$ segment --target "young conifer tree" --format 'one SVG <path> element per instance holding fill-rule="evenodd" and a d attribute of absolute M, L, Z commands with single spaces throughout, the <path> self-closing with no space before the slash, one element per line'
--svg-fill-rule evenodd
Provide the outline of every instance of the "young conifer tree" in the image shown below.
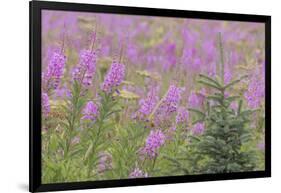
<path fill-rule="evenodd" d="M 189 110 L 196 113 L 198 118 L 195 122 L 203 122 L 205 126 L 205 130 L 203 134 L 197 138 L 193 138 L 193 147 L 196 149 L 197 153 L 203 155 L 205 158 L 204 164 L 202 164 L 202 169 L 208 173 L 214 173 L 237 172 L 253 170 L 255 167 L 255 158 L 254 151 L 247 149 L 242 147 L 252 139 L 251 130 L 249 124 L 251 121 L 251 114 L 256 110 L 250 110 L 242 108 L 242 99 L 238 96 L 226 94 L 235 85 L 248 76 L 243 76 L 238 79 L 233 80 L 226 84 L 224 80 L 224 57 L 221 34 L 218 35 L 218 45 L 220 53 L 220 73 L 219 77 L 214 78 L 201 74 L 200 73 L 198 82 L 207 88 L 211 90 L 213 94 L 205 96 L 206 113 L 196 109 L 191 109 Z M 231 103 L 236 102 L 238 103 L 238 108 L 236 109 L 231 108 Z"/>
<path fill-rule="evenodd" d="M 253 137 L 252 137 L 250 125 L 252 112 L 253 114 L 255 110 L 243 109 L 242 100 L 240 96 L 235 96 L 228 93 L 231 89 L 243 79 L 248 77 L 245 75 L 233 80 L 226 84 L 224 80 L 224 62 L 223 47 L 220 33 L 218 36 L 218 45 L 220 56 L 219 73 L 215 78 L 202 74 L 199 75 L 198 82 L 200 84 L 210 91 L 204 98 L 204 111 L 201 109 L 189 108 L 194 120 L 193 125 L 200 125 L 204 127 L 203 131 L 198 135 L 190 135 L 188 139 L 189 143 L 181 154 L 181 158 L 167 158 L 176 169 L 182 173 L 186 174 L 203 173 L 221 173 L 234 172 L 251 171 L 256 168 L 256 161 L 255 151 L 247 148 L 247 144 L 251 142 Z M 235 110 L 230 105 L 235 102 L 239 105 Z"/>

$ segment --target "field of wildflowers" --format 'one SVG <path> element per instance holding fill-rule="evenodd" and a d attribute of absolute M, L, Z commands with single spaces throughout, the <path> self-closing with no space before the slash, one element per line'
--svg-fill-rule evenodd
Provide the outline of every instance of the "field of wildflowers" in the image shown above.
<path fill-rule="evenodd" d="M 264 170 L 264 97 L 265 93 L 264 66 L 265 29 L 263 24 L 258 23 L 175 18 L 101 14 L 44 10 L 42 14 L 42 121 L 42 183 L 69 182 L 151 177 L 251 171 Z"/>

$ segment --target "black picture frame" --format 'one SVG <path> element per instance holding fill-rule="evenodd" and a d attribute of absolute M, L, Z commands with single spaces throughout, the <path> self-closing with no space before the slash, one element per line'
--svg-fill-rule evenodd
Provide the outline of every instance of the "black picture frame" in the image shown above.
<path fill-rule="evenodd" d="M 69 190 L 98 188 L 119 187 L 128 186 L 147 185 L 204 181 L 225 180 L 251 178 L 270 177 L 271 175 L 271 88 L 271 17 L 263 15 L 256 15 L 240 14 L 191 11 L 133 7 L 100 5 L 71 3 L 36 1 L 29 2 L 30 20 L 30 63 L 29 70 L 30 74 L 29 81 L 30 89 L 29 106 L 30 110 L 29 121 L 30 125 L 29 164 L 29 192 L 35 192 Z M 101 181 L 77 182 L 66 183 L 44 184 L 41 183 L 41 10 L 45 9 L 50 10 L 61 10 L 85 12 L 108 13 L 136 15 L 155 16 L 182 18 L 191 18 L 215 20 L 241 21 L 252 22 L 259 22 L 265 24 L 265 123 L 266 127 L 265 132 L 265 171 L 240 172 L 236 173 L 210 174 L 179 176 L 157 177 L 134 179 L 111 180 Z"/>

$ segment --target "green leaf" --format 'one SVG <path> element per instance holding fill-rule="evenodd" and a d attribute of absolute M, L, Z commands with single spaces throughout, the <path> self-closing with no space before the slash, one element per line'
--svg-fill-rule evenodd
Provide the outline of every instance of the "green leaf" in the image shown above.
<path fill-rule="evenodd" d="M 249 76 L 245 75 L 240 78 L 231 82 L 223 87 L 225 88 L 223 89 L 227 89 L 234 85 L 238 83 L 242 80 L 248 77 Z"/>
<path fill-rule="evenodd" d="M 200 138 L 192 135 L 189 136 L 190 140 L 199 142 L 200 140 Z"/>
<path fill-rule="evenodd" d="M 240 98 L 240 96 L 229 96 L 231 97 L 226 97 L 228 98 L 224 99 L 230 103 Z"/>
<path fill-rule="evenodd" d="M 52 152 L 56 151 L 58 146 L 57 140 L 59 139 L 54 135 L 51 135 L 50 140 L 49 147 Z"/>
<path fill-rule="evenodd" d="M 92 151 L 93 147 L 93 141 L 89 146 L 84 156 L 84 161 L 88 159 Z"/>
<path fill-rule="evenodd" d="M 197 113 L 199 116 L 204 117 L 205 117 L 205 113 L 202 112 L 202 111 L 192 108 L 188 108 L 189 111 Z"/>
<path fill-rule="evenodd" d="M 214 84 L 218 87 L 222 88 L 222 85 L 216 80 L 215 80 L 208 76 L 203 74 L 199 74 L 199 77 L 208 81 L 212 82 Z"/>
<path fill-rule="evenodd" d="M 247 117 L 251 115 L 258 110 L 244 110 L 246 111 L 242 111 L 240 114 L 240 116 L 245 117 Z"/>
<path fill-rule="evenodd" d="M 221 88 L 216 85 L 212 83 L 201 80 L 198 80 L 198 83 L 202 84 L 208 87 L 214 88 L 220 91 L 224 88 Z"/>
<path fill-rule="evenodd" d="M 243 102 L 244 101 L 240 100 L 238 105 L 238 109 L 237 114 L 240 115 L 242 108 Z"/>
<path fill-rule="evenodd" d="M 222 96 L 214 95 L 211 95 L 207 96 L 207 99 L 216 101 L 220 103 L 222 103 L 223 99 L 223 97 Z"/>
<path fill-rule="evenodd" d="M 246 133 L 240 136 L 240 138 L 241 142 L 244 143 L 245 143 L 251 140 L 252 136 L 250 133 Z"/>

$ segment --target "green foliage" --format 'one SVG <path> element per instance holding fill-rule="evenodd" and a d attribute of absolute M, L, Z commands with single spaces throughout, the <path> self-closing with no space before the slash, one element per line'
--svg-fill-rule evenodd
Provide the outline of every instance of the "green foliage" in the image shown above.
<path fill-rule="evenodd" d="M 251 171 L 256 168 L 256 153 L 252 145 L 248 146 L 253 140 L 252 132 L 249 126 L 251 114 L 255 111 L 242 108 L 242 101 L 235 97 L 230 96 L 225 97 L 223 85 L 219 91 L 215 92 L 214 96 L 206 96 L 205 104 L 209 106 L 209 110 L 205 113 L 199 110 L 193 109 L 188 109 L 195 114 L 197 119 L 193 122 L 195 123 L 204 121 L 205 129 L 203 134 L 199 136 L 188 136 L 189 143 L 181 152 L 177 158 L 165 157 L 172 162 L 173 167 L 183 172 L 183 174 L 206 173 L 221 173 L 232 172 Z M 234 101 L 235 98 L 240 101 L 239 109 L 235 110 L 230 108 L 230 101 Z"/>
<path fill-rule="evenodd" d="M 265 119 L 264 111 L 248 109 L 243 105 L 243 90 L 239 92 L 234 91 L 248 77 L 245 75 L 226 83 L 224 79 L 224 61 L 222 41 L 219 35 L 219 50 L 221 63 L 217 64 L 217 75 L 213 77 L 203 74 L 196 76 L 197 83 L 194 89 L 204 88 L 208 94 L 200 94 L 204 101 L 201 107 L 188 108 L 190 104 L 181 99 L 177 106 L 189 111 L 187 121 L 176 122 L 178 110 L 166 118 L 161 125 L 156 124 L 159 107 L 163 104 L 171 81 L 171 73 L 179 83 L 187 88 L 194 78 L 185 74 L 181 78 L 177 68 L 172 68 L 168 71 L 163 71 L 159 74 L 144 70 L 136 70 L 134 65 L 126 65 L 131 70 L 126 73 L 126 79 L 110 93 L 105 93 L 98 88 L 112 61 L 108 58 L 98 59 L 97 75 L 91 80 L 94 84 L 86 88 L 80 82 L 74 81 L 70 88 L 70 95 L 63 100 L 57 99 L 50 101 L 51 107 L 49 117 L 43 117 L 42 124 L 42 183 L 49 183 L 106 180 L 128 178 L 136 168 L 149 177 L 203 174 L 210 173 L 221 173 L 251 171 L 264 169 L 264 150 L 256 148 L 258 144 L 263 142 L 264 136 Z M 161 87 L 157 96 L 162 96 L 159 100 L 157 99 L 149 115 L 132 117 L 133 113 L 139 113 L 138 108 L 151 87 L 158 86 L 161 81 Z M 150 157 L 143 152 L 144 148 L 149 143 L 147 138 L 153 129 L 160 129 L 165 137 L 165 141 L 157 151 L 156 156 Z M 88 101 L 95 101 L 98 107 L 98 117 L 94 120 L 82 120 L 83 111 Z M 102 152 L 110 155 L 108 167 L 101 171 Z M 194 134 L 192 129 L 196 123 L 203 123 L 205 128 L 204 132 L 200 134 Z M 182 99 L 188 97 L 188 90 L 181 94 Z M 233 103 L 237 104 L 237 108 L 232 106 Z"/>
<path fill-rule="evenodd" d="M 100 112 L 99 116 L 96 121 L 92 128 L 88 128 L 87 131 L 88 136 L 89 134 L 89 138 L 87 143 L 88 147 L 86 152 L 85 153 L 84 158 L 84 162 L 87 166 L 87 174 L 88 178 L 92 178 L 91 177 L 96 174 L 93 171 L 93 167 L 94 169 L 97 165 L 98 159 L 99 159 L 98 152 L 100 152 L 103 150 L 107 149 L 109 144 L 111 143 L 111 138 L 107 139 L 109 141 L 102 141 L 102 139 L 106 139 L 105 134 L 108 134 L 114 125 L 114 122 L 110 119 L 114 114 L 119 112 L 120 111 L 120 107 L 118 107 L 118 101 L 117 99 L 112 97 L 112 95 L 101 92 L 100 94 L 101 98 Z"/>
<path fill-rule="evenodd" d="M 144 138 L 149 131 L 148 129 L 144 127 L 144 125 L 134 122 L 136 123 L 131 123 L 127 125 L 129 126 L 123 127 L 117 127 L 116 130 L 116 135 L 117 133 L 116 139 L 112 142 L 111 147 L 111 152 L 114 160 L 115 160 L 113 172 L 115 177 L 120 178 L 127 178 L 133 167 L 140 166 L 143 164 L 139 161 L 139 157 L 138 153 L 139 149 L 143 144 L 143 142 Z"/>
<path fill-rule="evenodd" d="M 253 134 L 250 128 L 251 117 L 255 110 L 252 110 L 243 108 L 242 101 L 239 96 L 232 96 L 225 93 L 248 76 L 242 76 L 241 78 L 234 80 L 227 84 L 224 83 L 224 65 L 222 44 L 220 37 L 219 40 L 220 52 L 221 56 L 220 77 L 213 78 L 203 74 L 199 74 L 198 83 L 202 85 L 212 93 L 205 96 L 205 100 L 204 102 L 206 111 L 202 111 L 199 109 L 194 109 L 190 108 L 189 111 L 195 115 L 195 119 L 192 123 L 204 122 L 205 130 L 203 134 L 198 136 L 189 136 L 189 143 L 181 153 L 183 158 L 176 158 L 166 157 L 174 164 L 174 168 L 181 170 L 185 173 L 221 173 L 232 172 L 251 171 L 256 168 L 256 161 L 257 157 L 254 148 L 249 148 L 248 144 L 253 142 Z M 231 108 L 231 103 L 236 102 L 240 105 L 236 109 Z"/>
<path fill-rule="evenodd" d="M 43 144 L 47 144 L 45 149 L 43 147 L 43 165 L 44 171 L 48 171 L 50 173 L 45 173 L 43 176 L 44 181 L 49 182 L 53 182 L 54 180 L 58 182 L 67 181 L 71 181 L 68 176 L 72 176 L 69 174 L 76 170 L 75 159 L 79 159 L 79 156 L 81 156 L 82 144 L 76 146 L 72 144 L 73 139 L 79 135 L 81 128 L 79 128 L 80 124 L 81 112 L 86 102 L 85 97 L 81 97 L 82 91 L 81 85 L 75 81 L 71 90 L 71 95 L 69 99 L 64 101 L 64 102 L 61 106 L 65 115 L 63 119 L 59 121 L 59 125 L 56 129 L 51 128 L 45 133 L 43 133 Z"/>

